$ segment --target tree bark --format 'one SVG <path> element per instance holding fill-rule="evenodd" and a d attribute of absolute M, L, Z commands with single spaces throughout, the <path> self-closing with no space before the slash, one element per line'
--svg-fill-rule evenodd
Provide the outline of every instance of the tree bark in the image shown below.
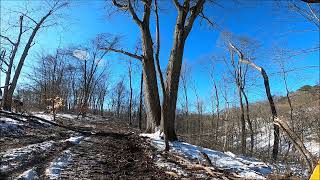
<path fill-rule="evenodd" d="M 150 23 L 149 24 L 150 17 L 151 5 L 151 1 L 147 1 L 144 5 L 144 12 L 142 21 L 138 18 L 133 9 L 130 1 L 128 1 L 128 6 L 131 13 L 135 22 L 137 23 L 140 28 L 142 43 L 143 60 L 142 63 L 143 67 L 144 89 L 145 105 L 146 103 L 147 124 L 146 131 L 150 133 L 155 132 L 156 127 L 160 127 L 161 113 L 161 109 L 159 97 L 157 80 L 153 54 L 153 45 L 152 38 L 149 27 Z"/>
<path fill-rule="evenodd" d="M 156 51 L 155 55 L 156 65 L 160 81 L 161 89 L 162 89 L 162 93 L 164 96 L 165 92 L 165 88 L 163 76 L 160 65 L 159 55 L 160 51 L 160 24 L 159 20 L 158 9 L 157 0 L 154 0 L 155 9 L 156 21 Z"/>
<path fill-rule="evenodd" d="M 129 73 L 129 86 L 130 90 L 129 105 L 129 125 L 132 125 L 132 92 L 133 94 L 132 90 L 133 92 L 132 87 L 132 73 L 131 60 L 129 60 L 128 75 Z"/>
<path fill-rule="evenodd" d="M 141 73 L 140 89 L 140 95 L 139 110 L 139 129 L 142 130 L 142 110 L 143 96 L 142 98 L 143 94 L 143 73 Z"/>
<path fill-rule="evenodd" d="M 146 33 L 142 33 L 143 41 L 143 52 L 144 50 L 143 69 L 144 93 L 146 108 L 147 120 L 147 124 L 146 131 L 150 133 L 155 132 L 155 128 L 159 126 L 160 126 L 161 112 L 160 102 L 159 97 L 158 88 L 155 70 L 153 55 L 152 45 L 153 45 L 152 41 L 151 36 L 149 33 L 145 34 Z M 148 26 L 147 29 L 149 29 Z M 150 30 L 145 30 L 148 31 Z"/>
<path fill-rule="evenodd" d="M 179 29 L 178 25 L 183 18 L 182 15 L 179 15 L 177 22 L 175 33 L 174 42 L 173 48 L 172 48 L 166 75 L 166 84 L 165 90 L 166 94 L 164 96 L 162 110 L 163 125 L 164 131 L 167 136 L 167 138 L 171 141 L 177 140 L 176 134 L 174 129 L 175 123 L 176 103 L 177 99 L 178 88 L 180 73 L 183 55 L 183 52 L 185 40 L 183 33 L 183 29 Z"/>
<path fill-rule="evenodd" d="M 171 50 L 169 61 L 167 67 L 165 89 L 166 94 L 163 99 L 162 114 L 162 119 L 165 136 L 170 141 L 177 140 L 175 129 L 175 121 L 176 107 L 178 88 L 182 62 L 184 52 L 184 48 L 185 42 L 193 26 L 193 24 L 196 18 L 202 10 L 205 0 L 198 0 L 194 6 L 189 9 L 190 4 L 189 0 L 184 2 L 183 6 L 180 5 L 178 1 L 174 1 L 175 4 L 178 10 L 178 16 L 176 20 L 174 35 L 173 46 Z M 187 16 L 190 11 L 190 13 L 187 20 Z"/>
<path fill-rule="evenodd" d="M 252 123 L 250 117 L 249 104 L 247 96 L 243 88 L 241 89 L 244 99 L 245 99 L 246 109 L 246 119 L 249 127 L 250 133 L 250 150 L 251 154 L 253 153 L 254 143 L 254 135 Z"/>
<path fill-rule="evenodd" d="M 241 130 L 241 152 L 242 154 L 246 154 L 246 129 L 245 125 L 244 108 L 243 104 L 241 88 L 239 82 L 237 82 L 238 89 L 239 101 L 240 111 L 241 115 L 240 113 Z M 237 81 L 240 81 L 239 78 Z"/>
<path fill-rule="evenodd" d="M 216 111 L 217 115 L 216 126 L 216 135 L 215 139 L 217 143 L 218 141 L 219 125 L 220 118 L 219 103 L 220 105 L 219 100 L 218 90 L 217 87 L 216 82 L 213 77 L 213 74 L 212 77 L 214 89 L 216 100 Z"/>

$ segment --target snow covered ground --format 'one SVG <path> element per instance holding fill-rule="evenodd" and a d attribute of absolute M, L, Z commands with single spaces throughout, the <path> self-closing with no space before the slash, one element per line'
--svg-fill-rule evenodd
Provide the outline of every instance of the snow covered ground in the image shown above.
<path fill-rule="evenodd" d="M 50 150 L 54 143 L 54 141 L 45 141 L 45 142 L 33 144 L 19 148 L 10 149 L 4 152 L 0 153 L 1 161 L 0 170 L 3 172 L 5 172 L 17 166 L 20 166 L 22 161 L 25 160 L 29 159 L 32 156 L 37 153 L 39 154 L 40 153 Z"/>
<path fill-rule="evenodd" d="M 58 113 L 57 116 L 58 117 L 66 118 L 71 119 L 77 118 L 77 115 L 71 114 L 62 113 Z"/>
<path fill-rule="evenodd" d="M 171 151 L 176 153 L 191 160 L 204 161 L 203 157 L 201 156 L 201 152 L 206 153 L 212 162 L 214 166 L 220 169 L 229 171 L 234 172 L 241 177 L 248 179 L 265 179 L 264 175 L 266 175 L 272 172 L 272 167 L 265 163 L 256 159 L 236 155 L 230 152 L 222 152 L 200 147 L 188 143 L 176 141 L 171 143 L 170 142 L 170 147 Z M 164 149 L 164 141 L 160 137 L 159 131 L 153 134 L 141 134 L 141 136 L 150 138 L 154 146 L 160 150 Z M 183 174 L 183 171 L 179 170 L 179 169 L 179 167 L 175 167 L 170 164 L 166 164 L 169 168 L 178 170 L 178 174 Z M 157 162 L 159 167 L 165 167 L 166 165 L 164 162 Z"/>
<path fill-rule="evenodd" d="M 258 149 L 268 149 L 270 145 L 271 146 L 272 146 L 274 139 L 273 128 L 273 124 L 268 124 L 264 126 L 258 131 L 259 133 L 260 134 L 256 136 L 256 140 L 255 147 Z M 308 151 L 309 149 L 310 153 L 319 158 L 320 158 L 320 142 L 316 140 L 317 138 L 315 134 L 304 138 L 304 144 Z M 282 143 L 282 149 L 288 149 L 288 144 L 286 143 Z M 248 136 L 247 141 L 247 143 L 250 143 L 250 139 Z"/>
<path fill-rule="evenodd" d="M 3 133 L 11 132 L 15 132 L 19 131 L 19 127 L 23 126 L 24 125 L 20 122 L 16 120 L 10 118 L 0 117 L 0 132 Z"/>
<path fill-rule="evenodd" d="M 53 121 L 53 116 L 54 115 L 43 112 L 33 112 L 32 114 L 37 117 L 38 117 L 51 121 Z M 77 115 L 64 113 L 57 113 L 56 116 L 57 117 L 72 119 L 78 118 L 77 117 Z"/>

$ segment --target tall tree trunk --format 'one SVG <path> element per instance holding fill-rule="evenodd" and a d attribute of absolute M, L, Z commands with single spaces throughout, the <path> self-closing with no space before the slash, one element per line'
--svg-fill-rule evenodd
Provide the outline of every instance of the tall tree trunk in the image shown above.
<path fill-rule="evenodd" d="M 122 10 L 126 10 L 130 13 L 132 17 L 134 22 L 139 26 L 141 35 L 142 45 L 142 50 L 143 54 L 142 56 L 138 56 L 131 53 L 125 52 L 121 50 L 113 50 L 113 51 L 122 53 L 129 56 L 133 57 L 142 61 L 143 73 L 144 89 L 145 105 L 147 117 L 147 123 L 146 132 L 150 133 L 155 131 L 156 127 L 160 127 L 161 115 L 161 109 L 159 97 L 157 80 L 154 61 L 153 46 L 152 38 L 149 27 L 150 23 L 150 16 L 152 4 L 152 1 L 144 1 L 143 19 L 141 20 L 136 13 L 133 6 L 131 1 L 127 1 L 125 4 L 120 3 L 116 0 L 111 0 L 114 5 Z"/>
<path fill-rule="evenodd" d="M 173 141 L 177 139 L 175 131 L 175 122 L 176 106 L 178 89 L 179 79 L 183 54 L 184 42 L 180 42 L 180 43 L 177 42 L 179 37 L 175 38 L 175 42 L 174 47 L 171 52 L 170 58 L 167 71 L 166 80 L 166 91 L 165 89 L 166 94 L 164 96 L 162 110 L 162 115 L 165 134 L 166 134 L 169 141 Z M 175 32 L 178 34 L 179 36 L 179 32 Z"/>
<path fill-rule="evenodd" d="M 86 114 L 87 105 L 88 101 L 88 87 L 87 72 L 87 59 L 85 59 L 84 62 L 84 88 L 83 95 L 84 95 L 82 104 L 80 105 L 82 106 L 80 110 L 80 114 L 83 116 L 87 115 Z"/>
<path fill-rule="evenodd" d="M 242 97 L 241 86 L 238 81 L 237 83 L 238 89 L 239 101 L 240 111 L 241 115 L 240 113 L 241 130 L 241 152 L 242 154 L 246 154 L 246 130 L 245 123 L 244 110 Z M 239 81 L 240 81 L 240 79 L 236 80 Z"/>
<path fill-rule="evenodd" d="M 243 88 L 241 89 L 243 90 L 241 90 L 245 100 L 246 106 L 246 117 L 250 132 L 250 150 L 251 154 L 253 153 L 254 143 L 254 135 L 252 123 L 250 117 L 249 104 L 247 96 Z"/>
<path fill-rule="evenodd" d="M 152 5 L 152 1 L 144 1 L 143 19 L 140 20 L 135 11 L 130 0 L 125 4 L 120 3 L 115 0 L 112 0 L 114 5 L 123 10 L 129 11 L 133 19 L 140 29 L 141 33 L 143 58 L 142 59 L 143 67 L 144 89 L 147 118 L 147 132 L 153 132 L 156 126 L 160 126 L 160 119 L 162 123 L 165 135 L 170 140 L 175 140 L 177 139 L 174 125 L 178 86 L 181 68 L 182 57 L 183 57 L 184 44 L 187 37 L 192 28 L 194 22 L 196 18 L 202 10 L 205 0 L 198 0 L 194 6 L 189 9 L 190 5 L 190 1 L 185 1 L 182 6 L 177 0 L 173 1 L 178 11 L 178 15 L 175 28 L 173 48 L 172 48 L 166 75 L 165 92 L 163 96 L 163 107 L 161 112 L 156 73 L 154 64 L 153 51 L 153 43 L 149 27 L 150 13 Z M 190 11 L 190 15 L 186 22 L 186 17 Z M 130 53 L 123 53 L 128 55 Z"/>
<path fill-rule="evenodd" d="M 172 141 L 177 140 L 175 129 L 175 124 L 176 106 L 178 90 L 182 61 L 184 52 L 184 48 L 185 42 L 193 26 L 195 20 L 201 11 L 202 11 L 205 0 L 198 0 L 194 6 L 190 8 L 190 1 L 185 1 L 182 7 L 178 1 L 174 1 L 175 5 L 178 10 L 178 14 L 175 27 L 173 45 L 171 51 L 166 73 L 165 93 L 163 100 L 162 113 L 161 120 L 163 124 L 164 133 L 167 140 Z M 187 20 L 187 17 L 189 12 L 191 13 Z"/>
<path fill-rule="evenodd" d="M 128 71 L 129 77 L 129 86 L 130 90 L 129 105 L 129 125 L 132 125 L 132 92 L 133 94 L 132 90 L 133 92 L 132 87 L 132 73 L 131 60 L 129 60 L 129 67 Z"/>
<path fill-rule="evenodd" d="M 155 131 L 155 128 L 160 126 L 161 114 L 161 110 L 157 83 L 155 67 L 154 63 L 152 46 L 153 46 L 152 40 L 150 34 L 148 35 L 144 33 L 142 33 L 143 39 L 143 53 L 144 51 L 143 68 L 144 93 L 146 108 L 147 120 L 147 124 L 146 131 L 150 133 Z"/>
<path fill-rule="evenodd" d="M 175 129 L 175 122 L 176 106 L 178 89 L 181 67 L 182 63 L 185 40 L 186 40 L 183 27 L 181 27 L 181 24 L 184 24 L 186 17 L 186 12 L 179 12 L 176 22 L 173 45 L 170 56 L 168 66 L 167 65 L 166 77 L 165 90 L 166 94 L 164 95 L 162 109 L 162 116 L 163 126 L 164 132 L 169 141 L 177 140 Z"/>
<path fill-rule="evenodd" d="M 185 104 L 186 108 L 185 106 L 186 113 L 185 111 L 186 117 L 189 115 L 188 103 L 188 99 L 187 90 L 185 86 L 184 90 L 185 96 Z"/>
<path fill-rule="evenodd" d="M 214 88 L 216 100 L 216 111 L 217 115 L 216 126 L 216 130 L 215 134 L 216 132 L 216 138 L 215 136 L 216 142 L 218 141 L 219 125 L 220 118 L 219 105 L 220 104 L 219 101 L 218 89 L 217 88 L 216 82 L 213 77 L 212 77 Z"/>
<path fill-rule="evenodd" d="M 267 74 L 264 69 L 260 67 L 260 71 L 264 79 L 264 83 L 266 92 L 270 106 L 272 114 L 272 120 L 274 123 L 275 118 L 277 117 L 277 113 L 273 99 L 271 94 L 268 77 Z M 276 125 L 274 125 L 274 137 L 273 148 L 272 157 L 274 161 L 277 160 L 278 153 L 279 149 L 279 141 L 280 139 L 279 134 L 280 136 L 279 127 Z"/>
<path fill-rule="evenodd" d="M 103 116 L 104 116 L 104 109 L 103 111 L 104 103 L 104 98 L 105 100 L 104 96 L 104 94 L 101 100 L 100 107 L 100 115 Z"/>
<path fill-rule="evenodd" d="M 143 95 L 143 73 L 141 73 L 140 89 L 140 95 L 139 110 L 139 129 L 142 130 L 142 111 Z"/>

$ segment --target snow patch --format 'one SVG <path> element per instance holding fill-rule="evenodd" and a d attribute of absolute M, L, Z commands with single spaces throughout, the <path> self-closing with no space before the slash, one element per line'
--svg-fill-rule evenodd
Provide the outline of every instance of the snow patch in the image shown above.
<path fill-rule="evenodd" d="M 59 114 L 61 113 L 57 114 L 57 117 L 68 118 L 69 119 L 73 119 L 77 118 L 77 115 L 69 114 Z"/>
<path fill-rule="evenodd" d="M 175 141 L 176 142 L 170 142 L 170 149 L 184 157 L 186 157 L 193 160 L 204 161 L 203 157 L 201 156 L 201 152 L 206 153 L 212 162 L 214 166 L 215 166 L 221 169 L 229 170 L 236 173 L 240 176 L 247 179 L 266 179 L 261 175 L 264 175 L 272 172 L 272 168 L 263 162 L 256 159 L 238 156 L 230 152 L 226 152 L 226 153 L 196 146 L 188 143 Z M 160 130 L 152 134 L 140 134 L 140 136 L 147 137 L 151 139 L 154 146 L 159 149 L 164 149 L 165 144 L 164 143 L 160 136 Z"/>
<path fill-rule="evenodd" d="M 67 142 L 67 141 L 72 143 L 75 144 L 79 144 L 82 139 L 83 141 L 84 137 L 85 136 L 74 136 L 76 137 L 71 137 L 63 141 L 66 142 Z"/>
<path fill-rule="evenodd" d="M 13 167 L 18 165 L 16 161 L 17 160 L 21 159 L 25 159 L 33 155 L 34 152 L 42 152 L 48 150 L 54 143 L 54 141 L 47 141 L 42 143 L 32 144 L 24 147 L 18 148 L 10 149 L 4 152 L 0 153 L 1 161 L 0 169 L 3 173 Z"/>
<path fill-rule="evenodd" d="M 304 144 L 308 151 L 319 158 L 320 156 L 320 142 L 312 139 L 313 140 L 305 141 Z"/>
<path fill-rule="evenodd" d="M 7 150 L 6 152 L 0 153 L 1 157 L 2 157 L 2 161 L 8 161 L 13 160 L 18 157 L 24 155 L 31 154 L 33 150 L 34 151 L 45 150 L 52 146 L 54 142 L 55 141 L 46 141 L 41 143 L 33 144 L 20 148 L 16 148 Z"/>
<path fill-rule="evenodd" d="M 71 150 L 65 150 L 67 151 L 63 151 L 62 155 L 55 159 L 51 162 L 49 167 L 47 168 L 45 172 L 46 176 L 48 176 L 49 179 L 58 179 L 63 169 L 69 164 L 72 159 L 72 155 L 70 151 Z"/>
<path fill-rule="evenodd" d="M 53 121 L 53 116 L 49 114 L 38 112 L 36 113 L 33 114 L 33 115 L 40 118 L 50 121 Z"/>
<path fill-rule="evenodd" d="M 39 178 L 36 171 L 34 169 L 30 169 L 24 172 L 20 175 L 19 175 L 17 179 L 32 180 L 38 179 Z"/>
<path fill-rule="evenodd" d="M 6 118 L 2 117 L 0 119 L 0 130 L 3 131 L 14 130 L 18 128 L 19 126 L 23 126 L 24 125 L 20 122 L 16 120 L 10 118 Z"/>

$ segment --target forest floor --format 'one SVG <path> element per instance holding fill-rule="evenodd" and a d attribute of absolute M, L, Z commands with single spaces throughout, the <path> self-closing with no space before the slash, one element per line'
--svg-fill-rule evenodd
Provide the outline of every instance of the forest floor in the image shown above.
<path fill-rule="evenodd" d="M 34 115 L 21 115 L 8 112 L 0 111 L 0 179 L 25 179 L 29 180 L 38 179 L 267 179 L 274 179 L 270 174 L 272 170 L 271 166 L 256 159 L 251 159 L 234 155 L 230 152 L 221 152 L 204 148 L 179 141 L 170 143 L 171 148 L 170 152 L 163 152 L 164 143 L 157 132 L 153 134 L 142 134 L 138 129 L 128 126 L 126 121 L 115 118 L 90 115 L 84 118 L 78 118 L 74 115 L 60 113 L 54 121 L 51 115 L 43 113 Z M 288 179 L 284 176 L 277 176 L 276 179 Z"/>
<path fill-rule="evenodd" d="M 86 133 L 81 133 L 52 125 L 45 122 L 37 121 L 31 121 L 30 119 L 14 116 L 14 119 L 1 117 L 0 120 L 1 133 L 0 140 L 1 147 L 0 152 L 1 157 L 0 166 L 0 179 L 104 179 L 170 179 L 170 176 L 166 174 L 153 163 L 153 158 L 156 152 L 145 139 L 139 136 L 139 132 L 135 129 L 128 127 L 126 123 L 101 117 L 87 117 L 83 119 L 69 118 L 60 117 L 55 120 L 67 126 L 71 126 L 75 129 L 81 130 Z"/>

